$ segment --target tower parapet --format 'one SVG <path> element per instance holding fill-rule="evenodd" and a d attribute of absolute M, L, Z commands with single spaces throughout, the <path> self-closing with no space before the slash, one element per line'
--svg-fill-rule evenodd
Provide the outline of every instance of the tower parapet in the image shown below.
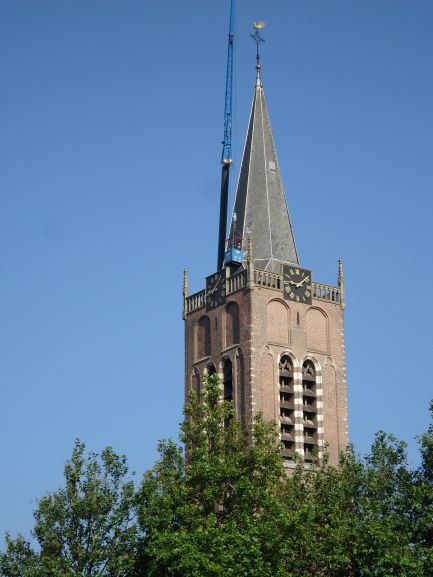
<path fill-rule="evenodd" d="M 281 294 L 277 295 L 282 297 L 283 276 L 279 274 L 257 269 L 253 269 L 252 282 L 252 286 L 248 285 L 248 278 L 247 269 L 243 269 L 232 276 L 225 278 L 226 288 L 226 295 L 228 296 L 247 287 L 251 288 L 256 287 L 265 287 Z M 313 281 L 313 301 L 319 301 L 328 302 L 344 308 L 342 298 L 342 291 L 341 287 L 331 285 Z M 191 295 L 186 298 L 186 314 L 196 311 L 206 306 L 206 290 L 204 289 Z"/>

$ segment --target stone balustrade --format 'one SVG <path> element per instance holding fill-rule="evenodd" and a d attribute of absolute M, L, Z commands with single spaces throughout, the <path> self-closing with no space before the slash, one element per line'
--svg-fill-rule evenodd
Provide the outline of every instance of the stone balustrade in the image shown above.
<path fill-rule="evenodd" d="M 274 273 L 260 270 L 256 269 L 254 272 L 254 280 L 256 285 L 275 289 L 280 290 L 282 289 L 282 279 L 281 275 Z"/>
<path fill-rule="evenodd" d="M 313 298 L 320 300 L 328 301 L 336 304 L 340 303 L 341 296 L 341 292 L 339 288 L 330 285 L 326 285 L 322 283 L 313 282 Z"/>
<path fill-rule="evenodd" d="M 331 302 L 335 304 L 340 304 L 341 296 L 341 292 L 340 288 L 334 286 L 316 282 L 312 282 L 313 292 L 313 298 L 318 300 Z M 269 288 L 275 290 L 282 291 L 282 276 L 278 274 L 266 271 L 256 269 L 254 272 L 254 282 L 256 286 Z M 243 270 L 226 279 L 226 294 L 229 295 L 238 291 L 246 287 L 247 283 L 247 270 Z M 206 304 L 206 291 L 202 290 L 186 298 L 186 315 L 205 306 Z"/>
<path fill-rule="evenodd" d="M 245 287 L 247 280 L 247 270 L 242 270 L 242 271 L 226 279 L 226 294 L 228 295 L 237 291 Z"/>
<path fill-rule="evenodd" d="M 186 298 L 186 313 L 188 314 L 200 308 L 204 307 L 206 303 L 205 296 L 205 290 L 196 293 Z"/>

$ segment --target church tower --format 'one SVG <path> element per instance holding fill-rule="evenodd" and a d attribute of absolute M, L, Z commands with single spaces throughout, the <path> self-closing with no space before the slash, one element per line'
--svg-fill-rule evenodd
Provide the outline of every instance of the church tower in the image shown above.
<path fill-rule="evenodd" d="M 348 439 L 344 331 L 344 282 L 342 261 L 338 262 L 338 279 L 335 287 L 316 281 L 313 272 L 300 263 L 286 199 L 257 59 L 257 73 L 251 111 L 224 263 L 220 269 L 207 277 L 203 289 L 190 295 L 185 270 L 183 293 L 183 316 L 185 323 L 185 390 L 194 389 L 199 396 L 204 374 L 217 372 L 220 378 L 223 398 L 233 401 L 239 418 L 245 423 L 255 413 L 261 411 L 266 419 L 275 421 L 279 428 L 285 467 L 295 467 L 293 458 L 296 452 L 307 462 L 315 460 L 327 448 L 332 463 L 337 464 L 339 452 L 345 449 Z"/>

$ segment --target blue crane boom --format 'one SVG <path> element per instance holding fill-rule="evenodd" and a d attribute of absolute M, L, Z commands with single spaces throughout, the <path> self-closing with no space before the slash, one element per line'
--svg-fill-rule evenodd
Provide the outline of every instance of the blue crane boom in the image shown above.
<path fill-rule="evenodd" d="M 228 41 L 227 66 L 226 75 L 225 107 L 224 110 L 224 133 L 222 157 L 221 162 L 223 163 L 231 158 L 232 134 L 232 104 L 233 82 L 233 69 L 234 47 L 234 0 L 231 0 L 230 13 L 230 19 Z"/>
<path fill-rule="evenodd" d="M 227 215 L 230 167 L 232 163 L 231 151 L 232 141 L 232 95 L 233 73 L 234 39 L 234 8 L 235 0 L 230 0 L 230 19 L 228 41 L 227 66 L 224 117 L 224 133 L 222 157 L 221 161 L 222 167 L 220 208 L 219 231 L 217 265 L 217 271 L 223 267 L 227 227 Z"/>

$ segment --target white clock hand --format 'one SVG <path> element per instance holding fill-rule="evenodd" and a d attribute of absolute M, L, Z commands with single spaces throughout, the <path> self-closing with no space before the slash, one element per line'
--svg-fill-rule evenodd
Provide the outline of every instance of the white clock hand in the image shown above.
<path fill-rule="evenodd" d="M 222 279 L 220 278 L 222 277 L 220 277 L 213 288 L 208 291 L 208 294 L 212 294 L 217 290 L 218 286 Z"/>

